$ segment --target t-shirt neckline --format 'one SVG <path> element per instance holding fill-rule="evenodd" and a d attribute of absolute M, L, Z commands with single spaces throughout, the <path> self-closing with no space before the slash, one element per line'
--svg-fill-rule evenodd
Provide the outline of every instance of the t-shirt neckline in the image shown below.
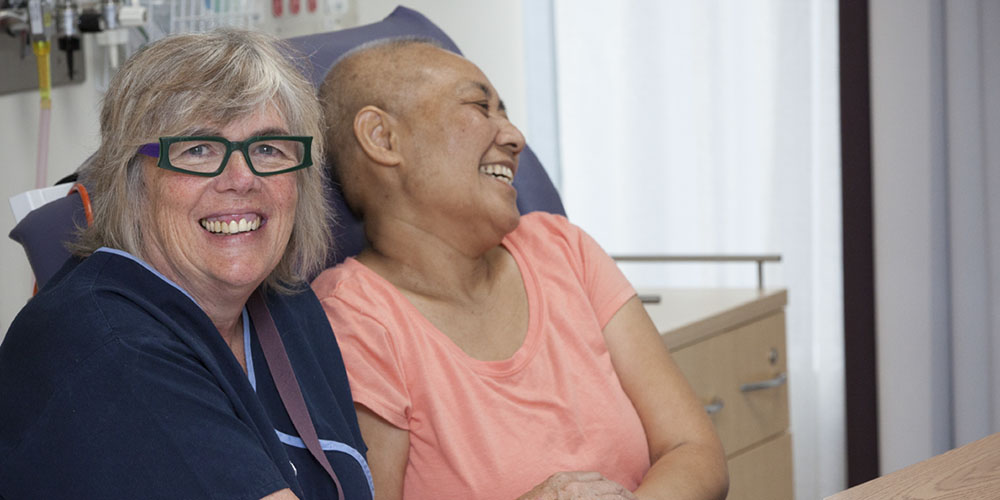
<path fill-rule="evenodd" d="M 537 351 L 540 344 L 541 328 L 540 323 L 545 305 L 536 285 L 537 281 L 534 270 L 525 260 L 522 252 L 513 236 L 517 230 L 504 238 L 501 244 L 512 256 L 521 276 L 528 304 L 528 320 L 527 331 L 521 345 L 509 358 L 501 360 L 482 360 L 472 357 L 464 351 L 449 337 L 424 316 L 408 298 L 389 281 L 353 257 L 346 259 L 345 263 L 354 267 L 369 275 L 372 279 L 382 282 L 404 310 L 422 324 L 421 333 L 430 340 L 443 345 L 453 358 L 457 359 L 474 371 L 483 375 L 494 377 L 503 377 L 515 374 L 529 362 Z"/>

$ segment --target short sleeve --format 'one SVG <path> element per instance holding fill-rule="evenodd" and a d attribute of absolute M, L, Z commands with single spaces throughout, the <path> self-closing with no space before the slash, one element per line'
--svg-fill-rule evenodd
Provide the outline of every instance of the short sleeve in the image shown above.
<path fill-rule="evenodd" d="M 526 240 L 543 248 L 532 253 L 539 259 L 564 259 L 573 269 L 596 314 L 600 327 L 604 328 L 614 315 L 636 292 L 614 261 L 589 234 L 560 215 L 536 212 L 522 217 L 521 223 L 528 234 Z M 566 265 L 560 262 L 547 263 L 540 264 L 553 266 Z"/>
<path fill-rule="evenodd" d="M 578 227 L 574 226 L 578 235 L 579 248 L 583 266 L 583 283 L 592 304 L 596 312 L 601 328 L 605 327 L 614 315 L 636 292 L 615 262 L 599 245 L 591 236 Z"/>
<path fill-rule="evenodd" d="M 166 345 L 131 345 L 114 338 L 76 366 L 60 389 L 52 394 L 40 415 L 0 469 L 0 498 L 171 498 L 258 499 L 288 486 L 279 470 L 242 405 L 227 394 L 224 385 L 189 352 Z"/>
<path fill-rule="evenodd" d="M 364 312 L 357 306 L 335 295 L 327 297 L 320 296 L 322 304 L 340 346 L 354 401 L 368 408 L 393 425 L 402 429 L 409 429 L 409 418 L 412 408 L 402 364 L 399 354 L 384 325 L 371 314 Z"/>

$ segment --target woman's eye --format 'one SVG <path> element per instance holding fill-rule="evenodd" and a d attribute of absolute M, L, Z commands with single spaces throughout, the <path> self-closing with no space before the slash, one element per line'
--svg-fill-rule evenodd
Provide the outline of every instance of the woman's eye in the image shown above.
<path fill-rule="evenodd" d="M 198 157 L 202 156 L 206 156 L 212 153 L 210 146 L 206 144 L 197 144 L 199 145 L 190 146 L 184 150 L 183 155 L 188 156 L 194 156 Z"/>
<path fill-rule="evenodd" d="M 488 117 L 490 113 L 490 106 L 488 101 L 474 101 L 470 103 L 479 108 L 480 113 L 481 112 Z"/>
<path fill-rule="evenodd" d="M 253 149 L 252 154 L 256 156 L 271 156 L 269 157 L 287 156 L 284 150 L 276 145 L 268 144 L 256 144 Z"/>

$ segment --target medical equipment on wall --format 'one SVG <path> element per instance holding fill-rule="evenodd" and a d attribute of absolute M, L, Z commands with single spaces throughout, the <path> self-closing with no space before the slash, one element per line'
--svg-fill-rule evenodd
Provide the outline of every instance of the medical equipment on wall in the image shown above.
<path fill-rule="evenodd" d="M 50 60 L 51 40 L 53 36 L 52 16 L 48 5 L 39 0 L 29 0 L 28 10 L 29 14 L 30 40 L 33 52 L 36 58 L 40 99 L 40 109 L 39 128 L 36 167 L 36 177 L 35 188 L 42 188 L 46 182 L 48 162 L 48 148 L 51 111 L 51 80 L 50 75 L 51 67 Z"/>
<path fill-rule="evenodd" d="M 38 71 L 38 62 L 44 62 L 44 54 L 39 61 L 33 55 L 36 50 L 43 53 L 45 44 L 49 46 L 48 58 L 50 62 L 48 77 L 52 87 L 81 82 L 85 79 L 86 72 L 80 55 L 79 32 L 75 18 L 70 24 L 70 31 L 66 31 L 63 15 L 69 10 L 61 4 L 56 5 L 49 1 L 30 3 L 25 0 L 15 6 L 10 1 L 0 0 L 0 77 L 0 94 L 28 91 L 34 91 L 39 88 Z M 38 14 L 29 17 L 29 4 Z"/>
<path fill-rule="evenodd" d="M 52 46 L 52 57 L 57 66 L 53 67 L 53 84 L 58 85 L 82 80 L 85 76 L 82 52 L 85 46 L 98 48 L 92 67 L 96 77 L 94 84 L 99 92 L 103 90 L 121 62 L 139 47 L 171 33 L 206 31 L 217 27 L 228 26 L 268 31 L 283 38 L 350 27 L 356 23 L 355 0 L 0 0 L 0 66 L 9 71 L 0 80 L 0 94 L 34 89 L 36 81 L 24 79 L 25 63 L 33 62 L 27 57 L 32 40 L 41 37 Z M 86 44 L 81 40 L 87 33 L 91 39 Z M 36 34 L 41 28 L 46 35 Z"/>
<path fill-rule="evenodd" d="M 18 38 L 22 42 L 20 57 L 24 58 L 24 47 L 30 44 L 34 47 L 40 44 L 55 45 L 65 56 L 66 76 L 75 81 L 79 70 L 76 57 L 82 48 L 81 33 L 98 33 L 98 42 L 108 53 L 108 58 L 114 68 L 120 59 L 120 53 L 128 38 L 127 28 L 140 27 L 146 23 L 146 9 L 138 0 L 125 1 L 119 0 L 0 0 L 0 28 L 13 38 Z M 22 90 L 17 88 L 3 87 L 0 92 Z"/>
<path fill-rule="evenodd" d="M 35 188 L 41 188 L 47 184 L 50 121 L 52 104 L 51 95 L 52 82 L 51 51 L 54 39 L 58 49 L 66 53 L 67 73 L 71 81 L 76 75 L 74 53 L 80 50 L 79 34 L 88 26 L 87 17 L 101 16 L 97 22 L 92 24 L 90 31 L 96 31 L 105 36 L 107 50 L 116 68 L 117 64 L 118 46 L 127 41 L 126 27 L 140 25 L 145 22 L 145 9 L 137 4 L 123 5 L 113 0 L 85 3 L 72 0 L 60 0 L 58 6 L 51 0 L 32 0 L 12 2 L 8 0 L 0 4 L 0 25 L 11 36 L 20 39 L 22 54 L 25 46 L 29 44 L 35 57 L 38 78 L 37 83 L 40 98 L 39 127 L 37 146 Z"/>

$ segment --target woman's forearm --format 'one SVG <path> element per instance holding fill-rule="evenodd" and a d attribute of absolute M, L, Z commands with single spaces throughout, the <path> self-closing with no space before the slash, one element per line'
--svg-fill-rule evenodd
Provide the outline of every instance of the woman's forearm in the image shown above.
<path fill-rule="evenodd" d="M 678 446 L 658 458 L 652 465 L 635 493 L 640 500 L 723 500 L 728 492 L 729 481 L 726 463 L 715 446 L 696 443 L 686 443 Z"/>

